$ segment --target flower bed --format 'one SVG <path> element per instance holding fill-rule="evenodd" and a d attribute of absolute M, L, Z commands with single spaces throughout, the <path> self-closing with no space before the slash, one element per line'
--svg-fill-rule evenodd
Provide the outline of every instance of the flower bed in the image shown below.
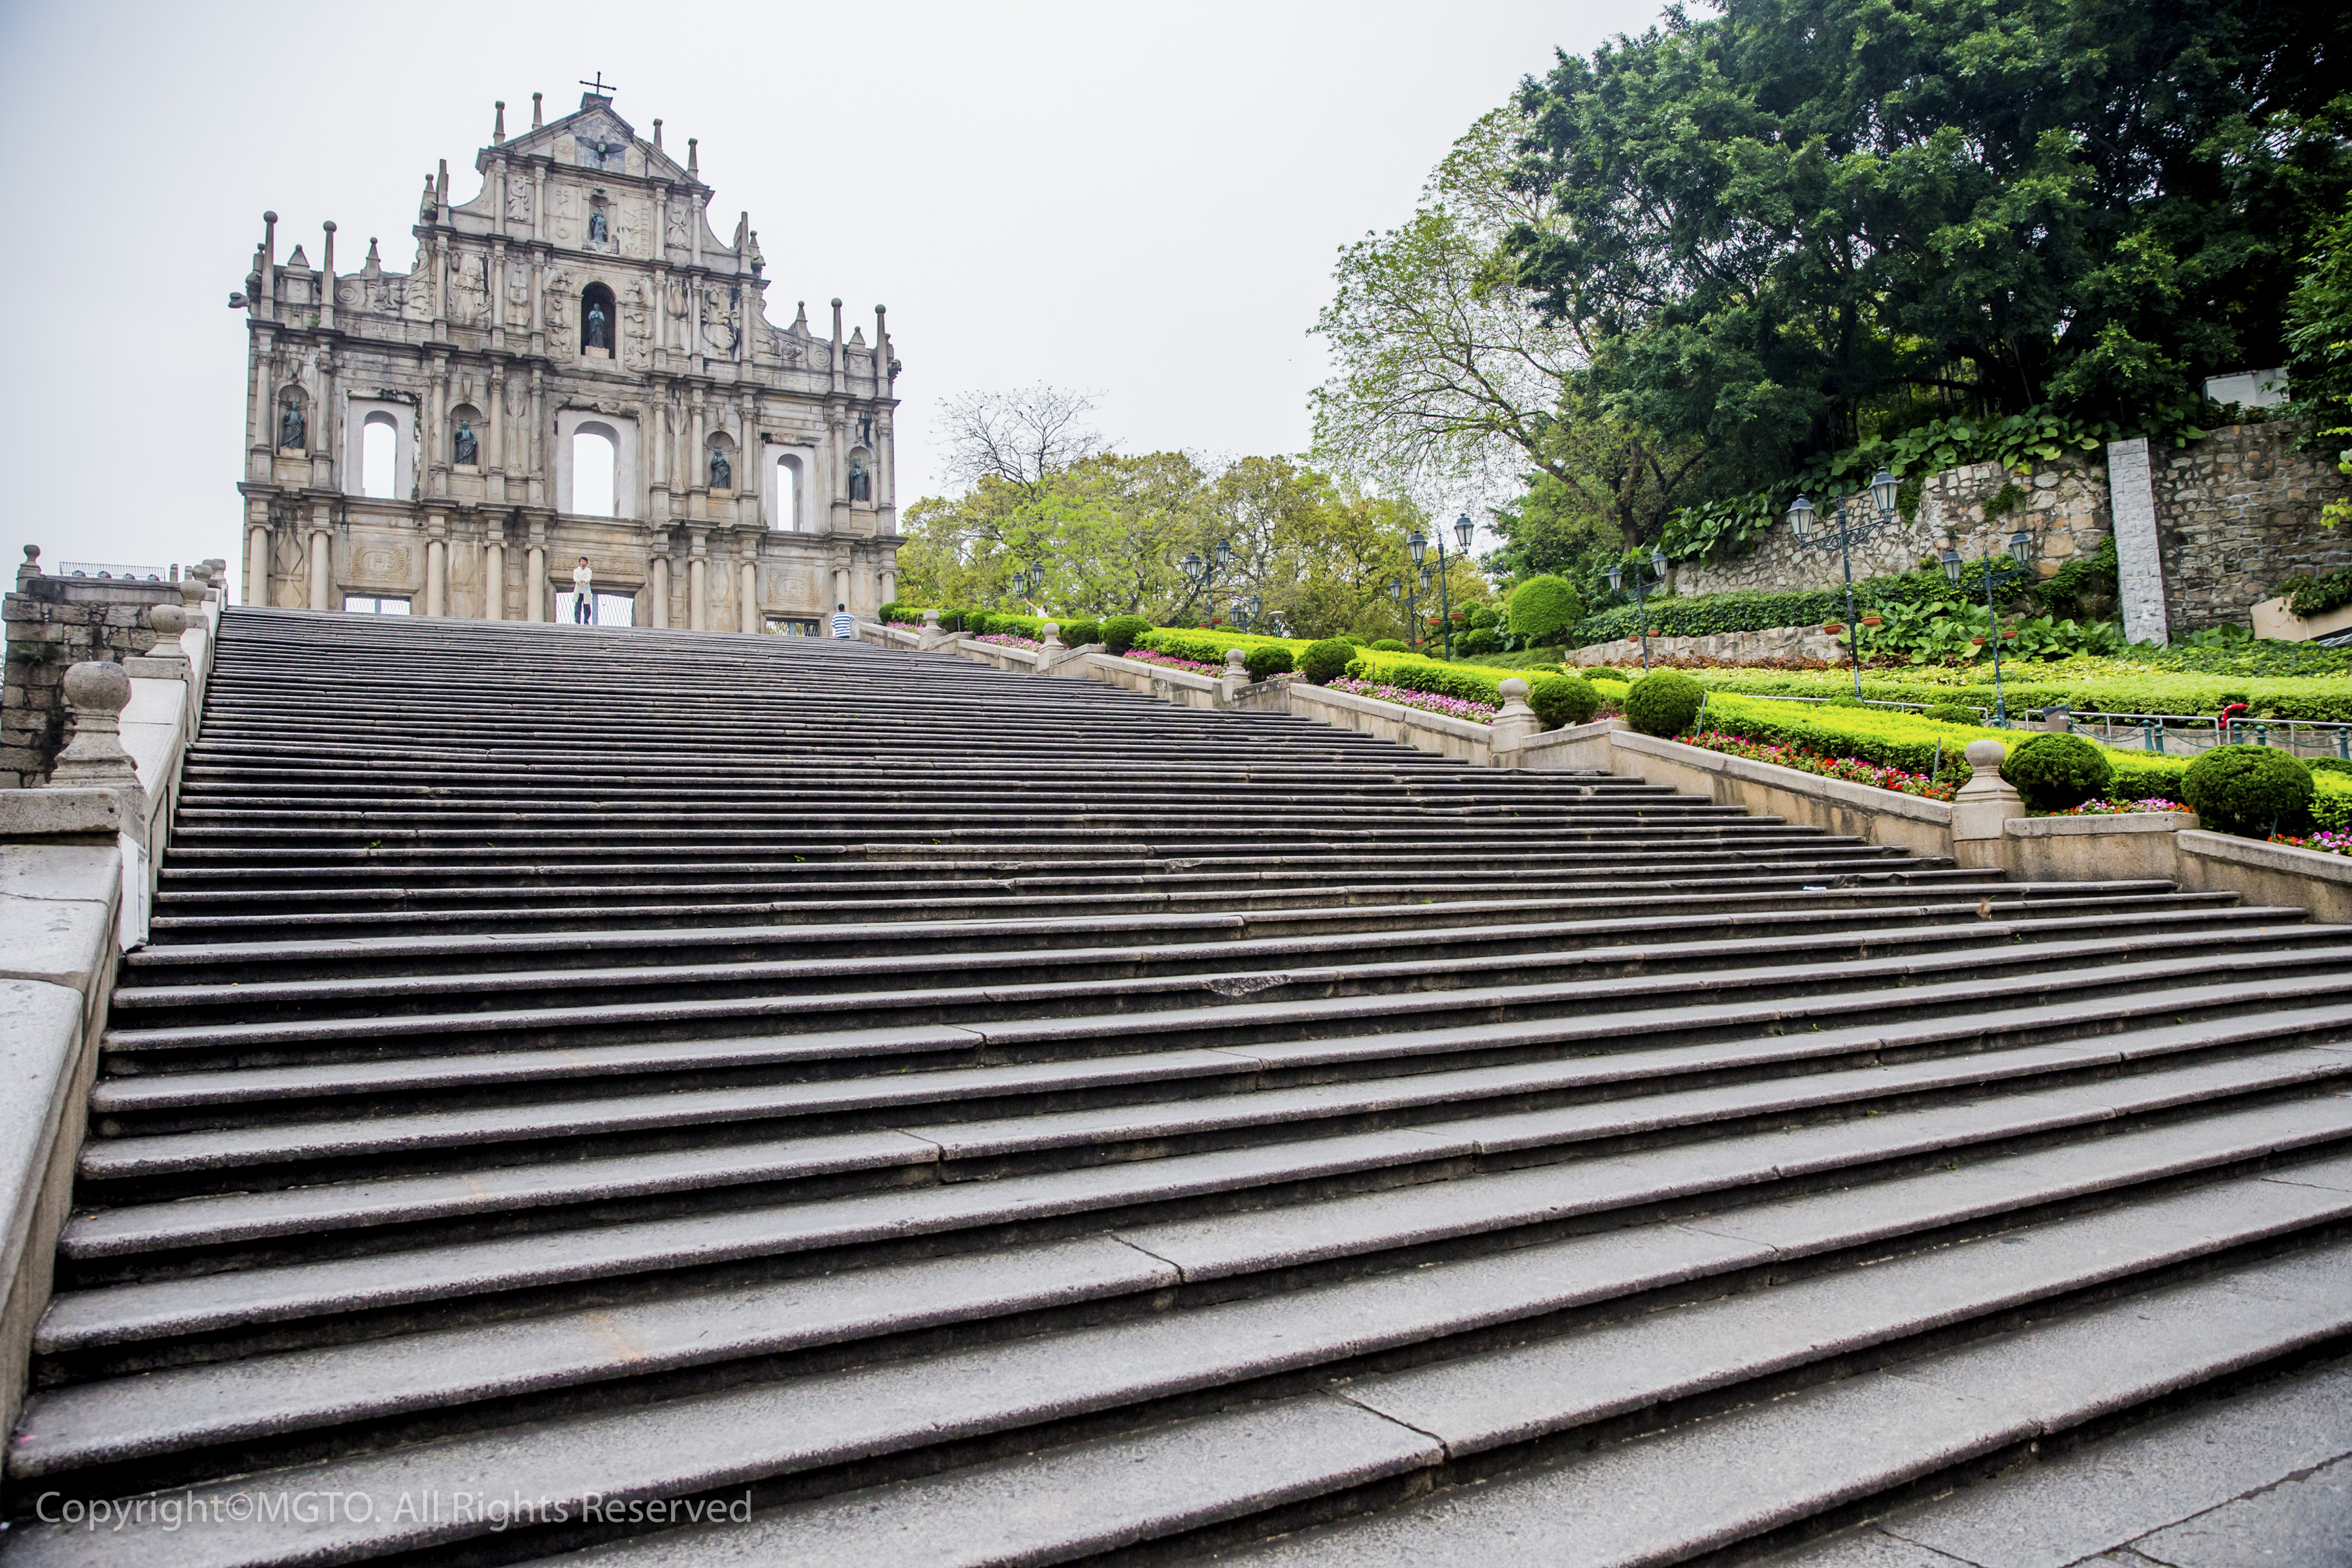
<path fill-rule="evenodd" d="M 1343 677 L 1326 683 L 1329 689 L 1480 724 L 1491 724 L 1498 710 L 1497 705 L 1356 679 Z"/>
<path fill-rule="evenodd" d="M 2094 800 L 2062 811 L 2035 815 L 2065 816 L 2112 815 L 2139 813 L 2185 813 L 2190 808 L 2176 801 L 2160 797 L 2152 797 L 2137 800 L 2109 799 Z"/>
<path fill-rule="evenodd" d="M 1214 665 L 1197 660 L 1161 653 L 1138 647 L 1130 648 L 1124 658 L 1151 664 L 1186 670 L 1208 676 L 1222 676 L 1224 672 L 1222 664 Z"/>
<path fill-rule="evenodd" d="M 990 634 L 975 637 L 971 640 L 1001 646 L 1033 650 L 1038 649 L 1044 646 L 1038 639 L 1010 634 Z"/>
<path fill-rule="evenodd" d="M 1947 802 L 1956 799 L 1961 779 L 1948 772 L 1935 777 L 1851 757 L 1824 755 L 1787 744 L 1773 745 L 1711 731 L 1689 738 L 1684 742 L 1728 754 L 1895 792 Z"/>
<path fill-rule="evenodd" d="M 2321 830 L 2305 837 L 2273 834 L 2269 842 L 2352 858 L 2352 831 Z"/>

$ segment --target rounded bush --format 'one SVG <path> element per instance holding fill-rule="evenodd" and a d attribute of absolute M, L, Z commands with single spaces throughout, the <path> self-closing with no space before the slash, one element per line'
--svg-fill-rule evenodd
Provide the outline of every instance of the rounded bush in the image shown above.
<path fill-rule="evenodd" d="M 1563 578 L 1544 574 L 1521 583 L 1512 593 L 1507 607 L 1508 630 L 1532 644 L 1564 633 L 1585 616 L 1585 602 L 1573 585 Z"/>
<path fill-rule="evenodd" d="M 1601 665 L 1585 668 L 1581 672 L 1586 679 L 1604 679 L 1622 684 L 1630 682 L 1633 677 L 1624 670 L 1612 666 Z"/>
<path fill-rule="evenodd" d="M 1695 720 L 1705 696 L 1705 689 L 1691 677 L 1674 670 L 1655 670 L 1633 682 L 1623 700 L 1626 718 L 1634 729 L 1655 737 L 1670 738 L 1686 731 Z"/>
<path fill-rule="evenodd" d="M 1493 628 L 1499 624 L 1501 618 L 1496 607 L 1489 605 L 1481 604 L 1470 607 L 1465 614 L 1465 625 L 1473 631 Z"/>
<path fill-rule="evenodd" d="M 1499 649 L 1500 640 L 1496 633 L 1489 627 L 1477 627 L 1465 633 L 1454 640 L 1457 652 L 1473 657 L 1492 654 Z"/>
<path fill-rule="evenodd" d="M 1401 639 L 1390 638 L 1381 638 L 1366 645 L 1373 651 L 1398 652 L 1411 652 L 1409 645 Z"/>
<path fill-rule="evenodd" d="M 1298 657 L 1297 668 L 1305 679 L 1318 686 L 1344 675 L 1356 655 L 1354 647 L 1339 637 L 1311 643 Z"/>
<path fill-rule="evenodd" d="M 1865 700 L 1850 693 L 1842 693 L 1826 700 L 1825 706 L 1853 709 L 1866 709 L 1869 705 Z"/>
<path fill-rule="evenodd" d="M 1975 710 L 1959 704 L 1943 703 L 1928 707 L 1923 716 L 1927 720 L 1945 723 L 1978 726 L 1983 723 L 1982 716 Z"/>
<path fill-rule="evenodd" d="M 1294 668 L 1292 657 L 1288 649 L 1278 646 L 1262 646 L 1247 651 L 1244 660 L 1244 667 L 1253 682 L 1263 681 L 1272 675 L 1289 672 Z"/>
<path fill-rule="evenodd" d="M 1150 623 L 1142 617 L 1129 615 L 1111 617 L 1101 624 L 1101 635 L 1107 653 L 1114 656 L 1126 655 L 1141 636 L 1153 629 Z"/>
<path fill-rule="evenodd" d="M 2208 828 L 2264 839 L 2273 833 L 2299 834 L 2308 829 L 2310 805 L 2315 790 L 2310 768 L 2284 751 L 2263 746 L 2235 744 L 2209 749 L 2192 761 L 2183 773 L 2183 800 Z"/>
<path fill-rule="evenodd" d="M 1070 648 L 1081 647 L 1102 640 L 1101 627 L 1097 622 L 1089 619 L 1070 622 L 1062 626 L 1059 635 L 1062 642 Z"/>
<path fill-rule="evenodd" d="M 1343 633 L 1327 640 L 1336 641 L 1359 648 L 1366 646 L 1368 639 L 1360 635 L 1351 633 Z"/>
<path fill-rule="evenodd" d="M 2099 748 L 2078 735 L 2051 732 L 2032 735 L 2010 750 L 2000 770 L 2001 777 L 2018 790 L 2029 806 L 2045 812 L 2063 811 L 2105 795 L 2114 783 L 2114 768 Z"/>
<path fill-rule="evenodd" d="M 2331 773 L 2352 776 L 2352 761 L 2323 757 L 2307 761 L 2306 765 L 2315 773 Z"/>
<path fill-rule="evenodd" d="M 1547 731 L 1588 722 L 1600 706 L 1601 695 L 1586 679 L 1568 675 L 1552 675 L 1532 680 L 1527 700 Z"/>

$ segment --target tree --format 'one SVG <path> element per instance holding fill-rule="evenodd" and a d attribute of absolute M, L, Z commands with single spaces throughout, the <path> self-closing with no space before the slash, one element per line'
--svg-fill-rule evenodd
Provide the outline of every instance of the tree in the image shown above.
<path fill-rule="evenodd" d="M 1095 406 L 1088 394 L 1041 384 L 1023 390 L 967 392 L 941 401 L 945 477 L 971 489 L 991 478 L 1013 488 L 1024 500 L 1034 500 L 1051 475 L 1108 450 L 1110 443 L 1084 423 Z"/>
<path fill-rule="evenodd" d="M 2305 444 L 2335 452 L 2339 470 L 2352 475 L 2352 207 L 2347 207 L 2323 230 L 2308 267 L 2287 303 L 2290 413 L 2308 423 Z M 2352 503 L 2338 500 L 2325 504 L 2318 521 L 2330 529 L 2352 518 Z"/>
<path fill-rule="evenodd" d="M 1596 405 L 1589 387 L 1595 324 L 1572 315 L 1539 316 L 1518 282 L 1505 237 L 1548 222 L 1549 198 L 1514 189 L 1511 144 L 1525 127 L 1513 110 L 1497 110 L 1480 119 L 1433 174 L 1411 222 L 1344 247 L 1335 272 L 1336 293 L 1315 329 L 1328 339 L 1339 373 L 1314 393 L 1317 456 L 1363 479 L 1440 511 L 1448 497 L 1496 495 L 1529 466 L 1634 542 L 1652 542 L 1705 460 L 1706 447 L 1696 440 L 1667 441 Z"/>
<path fill-rule="evenodd" d="M 1748 489 L 1787 474 L 1801 458 L 1938 412 L 2009 414 L 2049 403 L 2078 415 L 2138 419 L 2218 370 L 2279 362 L 2284 300 L 2303 235 L 2352 187 L 2352 97 L 2337 92 L 2352 27 L 2340 7 L 2193 0 L 2157 6 L 2124 0 L 1728 0 L 1712 20 L 1670 13 L 1664 27 L 1559 63 L 1517 100 L 1528 126 L 1517 183 L 1545 207 L 1516 226 L 1504 244 L 1547 326 L 1583 334 L 1598 407 L 1622 424 L 1708 445 L 1717 490 Z"/>

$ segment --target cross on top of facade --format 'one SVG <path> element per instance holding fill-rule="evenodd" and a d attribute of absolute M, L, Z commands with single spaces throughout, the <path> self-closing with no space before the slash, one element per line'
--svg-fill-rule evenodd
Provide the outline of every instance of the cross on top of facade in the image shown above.
<path fill-rule="evenodd" d="M 582 79 L 576 84 L 590 87 L 595 95 L 600 97 L 610 98 L 618 90 L 616 85 L 608 85 L 602 82 L 601 70 L 597 70 L 594 81 Z"/>

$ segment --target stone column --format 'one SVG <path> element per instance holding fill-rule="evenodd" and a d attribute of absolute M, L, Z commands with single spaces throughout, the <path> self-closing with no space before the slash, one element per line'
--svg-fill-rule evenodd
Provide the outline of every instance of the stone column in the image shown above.
<path fill-rule="evenodd" d="M 847 567 L 835 567 L 831 574 L 833 592 L 830 596 L 831 602 L 845 605 L 849 595 L 849 573 Z M 829 605 L 825 607 L 824 614 L 829 616 L 832 612 Z"/>
<path fill-rule="evenodd" d="M 491 477 L 487 487 L 487 498 L 492 504 L 505 500 L 504 485 L 506 411 L 504 398 L 505 365 L 493 364 L 489 374 L 486 468 Z"/>
<path fill-rule="evenodd" d="M 1227 649 L 1219 695 L 1222 703 L 1229 705 L 1236 701 L 1239 696 L 1251 683 L 1245 667 L 1245 654 L 1241 648 Z"/>
<path fill-rule="evenodd" d="M 669 563 L 667 555 L 656 554 L 651 559 L 649 571 L 650 624 L 656 628 L 667 628 L 669 623 L 668 616 L 670 584 Z"/>
<path fill-rule="evenodd" d="M 498 621 L 504 619 L 505 564 L 503 538 L 493 531 L 486 540 L 484 548 L 483 585 L 484 620 Z"/>
<path fill-rule="evenodd" d="M 446 519 L 430 513 L 427 519 L 425 602 L 424 614 L 429 616 L 445 616 L 447 613 L 447 545 Z"/>
<path fill-rule="evenodd" d="M 2145 437 L 2106 444 L 2111 517 L 2118 563 L 2119 595 L 2126 635 L 2132 641 L 2168 642 L 2168 635 L 2161 552 L 2155 510 L 2148 444 Z"/>
<path fill-rule="evenodd" d="M 529 473 L 528 503 L 535 507 L 543 507 L 549 503 L 544 400 L 544 371 L 542 366 L 533 365 L 530 401 L 530 432 L 528 454 Z"/>
<path fill-rule="evenodd" d="M 546 582 L 546 551 L 543 542 L 534 541 L 528 548 L 523 589 L 526 610 L 525 620 L 529 622 L 544 622 L 548 617 Z"/>
<path fill-rule="evenodd" d="M 267 521 L 249 524 L 242 604 L 265 607 L 269 602 L 268 588 L 270 556 L 270 529 Z"/>
<path fill-rule="evenodd" d="M 740 567 L 740 629 L 746 634 L 757 634 L 763 628 L 757 583 L 756 540 L 746 542 L 744 557 Z"/>
<path fill-rule="evenodd" d="M 939 612 L 935 607 L 923 611 L 923 626 L 918 639 L 918 649 L 927 651 L 955 640 L 955 634 L 943 631 L 939 625 Z"/>
<path fill-rule="evenodd" d="M 1955 859 L 1959 867 L 1971 869 L 2006 869 L 2008 857 L 2005 826 L 2008 819 L 2026 815 L 2021 794 L 1999 776 L 2007 750 L 2001 742 L 1988 738 L 1970 742 L 1965 753 L 1973 773 L 1958 794 L 1951 820 Z"/>
<path fill-rule="evenodd" d="M 895 569 L 885 567 L 878 574 L 879 604 L 885 605 L 895 603 L 896 597 Z"/>
<path fill-rule="evenodd" d="M 688 565 L 689 628 L 696 631 L 709 630 L 709 599 L 707 580 L 706 541 L 698 535 L 692 540 Z"/>
<path fill-rule="evenodd" d="M 331 531 L 322 518 L 313 523 L 310 534 L 310 608 L 320 611 L 332 609 Z"/>

